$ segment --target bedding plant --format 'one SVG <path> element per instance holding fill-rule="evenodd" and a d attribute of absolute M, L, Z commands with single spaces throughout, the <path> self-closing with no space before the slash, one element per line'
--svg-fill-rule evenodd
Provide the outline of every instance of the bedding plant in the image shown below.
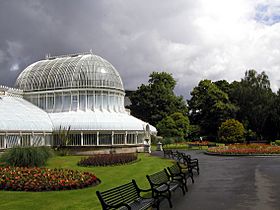
<path fill-rule="evenodd" d="M 208 152 L 212 154 L 217 154 L 236 155 L 254 155 L 273 154 L 280 154 L 280 146 L 274 146 L 267 144 L 259 144 L 253 143 L 255 144 L 231 144 L 229 145 L 216 147 L 208 148 L 207 152 Z"/>
<path fill-rule="evenodd" d="M 105 166 L 120 165 L 136 161 L 137 159 L 137 154 L 135 153 L 124 153 L 122 154 L 99 154 L 91 156 L 86 158 L 82 158 L 78 163 L 79 166 Z"/>
<path fill-rule="evenodd" d="M 85 172 L 81 172 L 76 170 L 66 169 L 54 169 L 31 167 L 33 168 L 21 167 L 13 167 L 8 166 L 4 167 L 0 167 L 0 190 L 17 191 L 49 191 L 66 190 L 79 189 L 98 184 L 100 181 L 93 173 Z"/>

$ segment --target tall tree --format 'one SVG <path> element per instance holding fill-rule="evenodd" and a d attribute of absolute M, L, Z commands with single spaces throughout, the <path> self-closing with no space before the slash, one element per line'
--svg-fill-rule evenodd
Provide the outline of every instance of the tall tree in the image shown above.
<path fill-rule="evenodd" d="M 189 121 L 188 117 L 183 115 L 182 113 L 176 112 L 166 117 L 157 124 L 157 127 L 159 131 L 159 134 L 165 137 L 179 137 L 182 139 L 186 137 L 188 135 L 190 127 Z"/>
<path fill-rule="evenodd" d="M 274 102 L 274 95 L 270 87 L 270 82 L 267 75 L 263 71 L 259 74 L 254 70 L 249 70 L 245 72 L 245 77 L 239 82 L 235 82 L 232 86 L 232 91 L 230 97 L 235 104 L 239 106 L 239 110 L 237 114 L 237 119 L 243 122 L 244 126 L 248 129 L 255 130 L 260 137 L 264 135 L 264 131 L 265 125 L 269 122 L 269 118 L 272 106 Z"/>
<path fill-rule="evenodd" d="M 143 84 L 130 96 L 131 105 L 128 107 L 131 109 L 131 113 L 135 116 L 154 125 L 155 125 L 165 117 L 170 115 L 176 112 L 180 112 L 184 115 L 187 115 L 188 110 L 185 102 L 182 96 L 179 97 L 175 95 L 174 90 L 176 83 L 175 79 L 173 78 L 171 74 L 164 72 L 154 72 L 150 74 L 150 78 L 147 85 Z"/>
<path fill-rule="evenodd" d="M 201 131 L 203 135 L 208 135 L 217 136 L 217 131 L 222 122 L 230 118 L 234 117 L 235 112 L 236 108 L 230 101 L 227 93 L 218 88 L 218 86 L 210 80 L 203 80 L 199 82 L 198 86 L 193 89 L 191 93 L 191 98 L 188 102 L 189 107 L 190 111 L 190 115 L 191 123 L 201 126 Z"/>

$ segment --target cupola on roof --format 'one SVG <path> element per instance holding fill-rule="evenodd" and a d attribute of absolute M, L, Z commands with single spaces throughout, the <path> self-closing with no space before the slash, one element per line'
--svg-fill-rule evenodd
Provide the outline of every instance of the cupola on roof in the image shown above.
<path fill-rule="evenodd" d="M 51 90 L 85 88 L 103 88 L 114 89 L 124 91 L 123 84 L 120 75 L 111 63 L 97 55 L 89 54 L 75 54 L 73 55 L 55 57 L 48 57 L 47 59 L 36 62 L 28 66 L 18 77 L 15 86 L 20 89 L 26 92 Z"/>

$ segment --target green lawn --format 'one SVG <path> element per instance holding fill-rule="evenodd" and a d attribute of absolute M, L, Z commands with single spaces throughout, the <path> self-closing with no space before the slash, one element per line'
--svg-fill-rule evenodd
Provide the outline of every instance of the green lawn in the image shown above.
<path fill-rule="evenodd" d="M 0 209 L 4 209 L 11 210 L 16 209 L 20 210 L 27 209 L 35 210 L 40 209 L 46 209 L 50 210 L 61 209 L 97 209 L 95 210 L 101 209 L 101 207 L 95 193 L 97 189 L 101 191 L 129 182 L 131 179 L 135 179 L 138 185 L 143 188 L 148 188 L 149 186 L 146 178 L 146 174 L 150 174 L 160 170 L 172 164 L 171 160 L 151 156 L 147 154 L 139 154 L 140 161 L 128 165 L 109 167 L 80 167 L 75 164 L 82 158 L 78 156 L 67 156 L 61 157 L 57 156 L 50 159 L 47 166 L 51 168 L 68 168 L 92 172 L 99 178 L 101 179 L 102 183 L 95 187 L 91 187 L 79 190 L 60 191 L 52 192 L 18 192 L 0 191 Z"/>

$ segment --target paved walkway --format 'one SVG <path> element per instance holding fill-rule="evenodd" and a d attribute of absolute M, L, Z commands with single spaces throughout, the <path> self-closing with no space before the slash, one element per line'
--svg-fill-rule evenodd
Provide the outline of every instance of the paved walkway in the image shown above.
<path fill-rule="evenodd" d="M 179 189 L 172 195 L 173 210 L 258 210 L 280 210 L 280 157 L 230 157 L 210 156 L 206 155 L 201 151 L 187 151 L 193 158 L 198 158 L 200 166 L 200 175 L 194 177 L 196 183 L 192 184 L 189 179 L 188 186 L 189 190 L 184 197 L 182 193 Z M 160 209 L 164 210 L 169 209 L 168 203 L 165 201 L 160 204 Z M 162 156 L 163 152 L 153 152 L 153 155 L 157 155 Z"/>

